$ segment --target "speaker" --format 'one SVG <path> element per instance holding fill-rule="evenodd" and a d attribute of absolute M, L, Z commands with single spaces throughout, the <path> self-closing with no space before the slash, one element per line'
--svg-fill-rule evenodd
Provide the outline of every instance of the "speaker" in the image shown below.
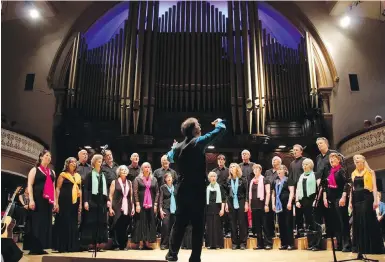
<path fill-rule="evenodd" d="M 28 91 L 32 91 L 34 86 L 35 74 L 31 73 L 26 75 L 25 85 L 25 89 L 23 90 Z"/>
<path fill-rule="evenodd" d="M 129 259 L 124 259 L 104 258 L 99 258 L 97 257 L 96 259 L 91 257 L 74 257 L 54 256 L 43 256 L 42 258 L 42 262 L 91 262 L 96 260 L 99 262 L 165 262 L 165 260 L 149 260 Z M 91 256 L 91 254 L 88 255 Z"/>
<path fill-rule="evenodd" d="M 23 253 L 18 247 L 12 238 L 1 238 L 1 252 L 4 262 L 17 262 L 22 258 L 23 254 Z"/>
<path fill-rule="evenodd" d="M 359 91 L 358 77 L 357 74 L 349 74 L 350 87 L 351 91 Z"/>

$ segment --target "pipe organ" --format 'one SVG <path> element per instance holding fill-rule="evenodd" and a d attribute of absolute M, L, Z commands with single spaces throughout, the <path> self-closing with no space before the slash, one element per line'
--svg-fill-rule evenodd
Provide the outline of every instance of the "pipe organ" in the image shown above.
<path fill-rule="evenodd" d="M 207 113 L 229 117 L 234 134 L 265 134 L 268 121 L 301 121 L 307 111 L 318 107 L 315 67 L 310 46 L 311 42 L 306 34 L 296 48 L 290 48 L 278 42 L 263 26 L 258 14 L 258 2 L 247 2 L 229 1 L 227 17 L 212 4 L 207 2 L 183 1 L 179 2 L 163 14 L 159 14 L 159 2 L 151 1 L 134 2 L 130 0 L 128 13 L 123 28 L 105 44 L 89 50 L 85 39 L 80 33 L 74 38 L 66 104 L 67 109 L 76 109 L 85 117 L 93 121 L 113 121 L 120 122 L 121 135 L 137 134 L 152 135 L 154 122 L 159 115 L 179 112 L 198 113 Z"/>

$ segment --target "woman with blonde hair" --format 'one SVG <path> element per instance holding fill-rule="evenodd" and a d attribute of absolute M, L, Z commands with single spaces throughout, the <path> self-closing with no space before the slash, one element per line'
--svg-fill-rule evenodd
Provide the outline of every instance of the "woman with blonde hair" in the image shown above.
<path fill-rule="evenodd" d="M 157 180 L 152 174 L 151 166 L 149 162 L 142 163 L 140 174 L 134 179 L 133 186 L 134 193 L 135 209 L 136 213 L 134 219 L 134 226 L 132 236 L 132 242 L 139 245 L 140 241 L 143 241 L 143 249 L 148 250 L 152 250 L 150 243 L 156 242 L 156 215 L 158 211 L 158 206 L 159 190 Z"/>
<path fill-rule="evenodd" d="M 243 251 L 246 247 L 247 241 L 247 231 L 248 227 L 247 222 L 247 218 L 246 216 L 249 209 L 249 198 L 247 178 L 242 176 L 242 171 L 240 167 L 237 163 L 231 163 L 229 169 L 229 178 L 227 182 L 227 202 L 225 207 L 225 211 L 229 213 L 231 224 L 232 250 L 239 248 Z M 238 226 L 239 228 L 239 235 L 238 232 Z"/>
<path fill-rule="evenodd" d="M 132 183 L 127 178 L 129 171 L 126 165 L 122 165 L 117 168 L 116 173 L 118 178 L 112 181 L 110 186 L 109 195 L 109 199 L 112 204 L 109 208 L 109 215 L 113 217 L 111 228 L 114 236 L 114 241 L 113 245 L 118 249 L 123 250 L 126 248 L 128 238 L 127 229 L 135 212 L 133 201 L 133 194 Z"/>
<path fill-rule="evenodd" d="M 364 156 L 360 155 L 355 155 L 353 158 L 356 168 L 352 174 L 353 187 L 351 193 L 349 206 L 353 211 L 353 238 L 354 248 L 358 249 L 353 251 L 358 251 L 360 257 L 364 254 L 380 254 L 384 252 L 384 244 L 382 240 L 379 222 L 377 220 L 375 211 L 378 206 L 376 179 L 375 173 L 369 166 Z"/>
<path fill-rule="evenodd" d="M 91 160 L 92 171 L 86 176 L 84 190 L 84 215 L 85 221 L 84 226 L 82 229 L 81 239 L 82 245 L 89 245 L 89 251 L 91 251 L 95 248 L 99 249 L 101 243 L 106 243 L 108 238 L 107 227 L 107 204 L 108 198 L 106 177 L 101 169 L 103 158 L 103 156 L 99 154 L 95 154 Z M 97 246 L 94 247 L 95 241 Z"/>
<path fill-rule="evenodd" d="M 224 247 L 223 228 L 221 221 L 221 217 L 223 216 L 226 199 L 225 193 L 223 188 L 217 182 L 217 174 L 214 172 L 210 172 L 208 175 L 208 179 L 210 183 L 206 189 L 206 226 L 206 239 L 205 244 L 207 248 L 213 249 L 222 248 Z"/>
<path fill-rule="evenodd" d="M 70 157 L 65 160 L 63 171 L 58 177 L 56 187 L 56 200 L 55 198 L 58 213 L 55 220 L 56 238 L 56 249 L 60 252 L 75 252 L 79 251 L 79 240 L 78 219 L 78 215 L 82 209 L 81 176 L 76 171 L 77 165 L 77 161 L 74 157 Z"/>

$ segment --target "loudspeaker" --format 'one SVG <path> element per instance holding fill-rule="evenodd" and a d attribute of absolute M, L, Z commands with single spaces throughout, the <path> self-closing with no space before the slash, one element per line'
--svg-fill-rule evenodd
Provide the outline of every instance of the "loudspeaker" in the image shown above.
<path fill-rule="evenodd" d="M 1 238 L 1 252 L 4 262 L 17 262 L 22 258 L 23 254 L 23 253 L 18 247 L 12 238 Z"/>
<path fill-rule="evenodd" d="M 359 91 L 358 77 L 357 74 L 349 74 L 349 78 L 351 91 Z"/>
<path fill-rule="evenodd" d="M 86 257 L 88 258 L 82 257 L 74 257 L 54 256 L 43 256 L 42 258 L 42 262 L 91 262 L 96 260 L 99 262 L 165 262 L 165 260 L 147 260 L 127 259 L 123 259 L 103 258 L 98 258 Z"/>
<path fill-rule="evenodd" d="M 35 77 L 35 76 L 36 75 L 31 73 L 26 75 L 25 85 L 25 89 L 23 90 L 28 91 L 32 91 L 33 89 Z"/>

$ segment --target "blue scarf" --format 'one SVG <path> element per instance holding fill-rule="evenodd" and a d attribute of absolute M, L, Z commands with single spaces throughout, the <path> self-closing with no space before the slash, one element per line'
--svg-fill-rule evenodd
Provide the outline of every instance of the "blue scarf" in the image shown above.
<path fill-rule="evenodd" d="M 216 191 L 216 203 L 222 203 L 222 199 L 220 187 L 218 183 L 216 181 L 215 184 L 211 184 L 207 186 L 206 193 L 206 200 L 208 206 L 209 204 L 209 200 L 211 190 L 212 191 Z"/>
<path fill-rule="evenodd" d="M 279 182 L 280 181 L 279 185 L 277 182 L 275 186 L 276 198 L 276 211 L 274 212 L 279 213 L 283 211 L 283 209 L 282 204 L 280 199 L 280 195 L 284 184 L 287 180 L 288 178 L 285 176 L 281 181 L 278 177 Z"/>
<path fill-rule="evenodd" d="M 170 212 L 171 214 L 175 214 L 176 208 L 176 203 L 174 193 L 174 186 L 173 184 L 170 188 L 167 184 L 167 188 L 171 195 L 170 208 Z"/>
<path fill-rule="evenodd" d="M 238 180 L 239 182 L 238 176 L 235 181 L 235 184 L 233 179 L 231 179 L 231 186 L 233 194 L 233 208 L 235 209 L 239 209 L 239 205 L 237 193 L 238 191 L 238 183 L 239 185 Z"/>

